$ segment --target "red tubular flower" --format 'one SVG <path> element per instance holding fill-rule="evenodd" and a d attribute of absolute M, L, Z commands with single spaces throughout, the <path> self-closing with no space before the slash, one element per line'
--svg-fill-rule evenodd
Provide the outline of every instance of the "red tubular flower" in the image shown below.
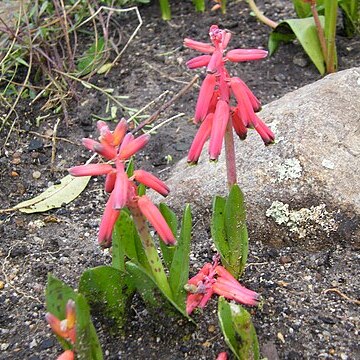
<path fill-rule="evenodd" d="M 219 353 L 216 360 L 227 360 L 228 358 L 228 356 L 226 352 L 222 352 L 220 353 Z"/>
<path fill-rule="evenodd" d="M 93 148 L 94 151 L 108 160 L 113 160 L 116 156 L 116 149 L 112 146 L 107 143 L 96 143 Z"/>
<path fill-rule="evenodd" d="M 215 47 L 208 43 L 205 43 L 193 40 L 189 38 L 185 38 L 184 41 L 184 46 L 201 52 L 209 54 L 213 53 L 215 49 Z"/>
<path fill-rule="evenodd" d="M 82 140 L 82 144 L 89 150 L 94 151 L 94 146 L 99 143 L 98 142 L 92 139 L 88 138 L 83 138 Z"/>
<path fill-rule="evenodd" d="M 105 175 L 112 171 L 113 167 L 111 165 L 107 164 L 88 164 L 86 165 L 76 166 L 69 169 L 69 173 L 73 176 L 92 176 Z"/>
<path fill-rule="evenodd" d="M 117 174 L 116 170 L 112 168 L 112 171 L 108 173 L 106 177 L 105 184 L 104 188 L 107 193 L 111 193 L 113 191 L 115 184 L 116 178 L 116 174 Z"/>
<path fill-rule="evenodd" d="M 213 54 L 212 55 L 207 67 L 207 73 L 212 74 L 216 73 L 223 59 L 222 58 L 222 52 L 219 50 L 215 50 Z"/>
<path fill-rule="evenodd" d="M 54 315 L 48 312 L 45 316 L 45 318 L 54 333 L 58 336 L 64 339 L 70 341 L 73 345 L 76 340 L 76 324 L 75 303 L 73 300 L 69 299 L 66 306 L 66 316 L 64 320 L 60 320 Z"/>
<path fill-rule="evenodd" d="M 231 116 L 232 120 L 232 124 L 235 131 L 241 140 L 245 140 L 245 139 L 247 136 L 247 129 L 242 120 L 240 116 L 239 117 L 239 112 L 238 108 L 234 107 L 236 108 L 232 108 Z"/>
<path fill-rule="evenodd" d="M 114 210 L 114 192 L 112 192 L 107 202 L 101 221 L 99 229 L 98 238 L 98 242 L 101 246 L 105 247 L 109 247 L 111 245 L 113 228 L 120 214 L 120 210 Z"/>
<path fill-rule="evenodd" d="M 199 56 L 189 60 L 186 64 L 189 69 L 193 69 L 203 67 L 208 65 L 211 58 L 211 55 L 203 55 Z"/>
<path fill-rule="evenodd" d="M 227 52 L 226 57 L 229 61 L 234 62 L 242 62 L 246 61 L 259 60 L 267 57 L 268 52 L 264 50 L 256 49 L 235 49 Z"/>
<path fill-rule="evenodd" d="M 168 195 L 170 190 L 163 181 L 162 181 L 155 176 L 148 172 L 143 170 L 135 170 L 133 176 L 133 178 L 137 181 L 150 188 L 151 188 L 156 191 L 160 194 L 164 196 Z"/>
<path fill-rule="evenodd" d="M 260 118 L 255 114 L 256 123 L 254 126 L 255 129 L 261 137 L 265 144 L 265 145 L 269 145 L 275 142 L 275 136 L 274 134 Z"/>
<path fill-rule="evenodd" d="M 113 193 L 114 194 L 113 207 L 115 210 L 119 210 L 123 208 L 126 204 L 127 201 L 128 187 L 129 180 L 124 168 L 124 163 L 117 159 L 116 164 L 116 178 Z"/>
<path fill-rule="evenodd" d="M 155 229 L 159 235 L 159 237 L 163 240 L 165 244 L 169 245 L 173 245 L 177 242 L 171 230 L 159 210 L 151 201 L 147 196 L 140 196 L 137 201 L 138 206 L 141 212 L 147 219 Z"/>
<path fill-rule="evenodd" d="M 216 160 L 220 154 L 223 140 L 227 124 L 229 117 L 229 104 L 223 100 L 219 100 L 217 104 L 212 126 L 210 138 L 209 150 L 210 160 Z"/>
<path fill-rule="evenodd" d="M 234 86 L 238 86 L 241 90 L 243 95 L 241 96 L 247 96 L 252 106 L 254 111 L 257 112 L 261 110 L 261 104 L 260 102 L 255 96 L 245 83 L 240 79 L 241 78 L 235 77 L 231 79 L 234 81 L 236 81 L 236 85 Z"/>
<path fill-rule="evenodd" d="M 98 121 L 97 124 L 98 129 L 100 133 L 100 135 L 99 139 L 101 143 L 104 143 L 113 144 L 113 135 L 108 126 L 104 121 Z"/>
<path fill-rule="evenodd" d="M 201 87 L 198 99 L 196 106 L 196 108 L 194 120 L 196 123 L 204 119 L 208 113 L 208 109 L 213 95 L 216 83 L 216 78 L 214 74 L 208 74 L 205 78 Z"/>
<path fill-rule="evenodd" d="M 203 147 L 206 141 L 209 139 L 211 131 L 214 115 L 213 113 L 209 113 L 201 124 L 196 134 L 189 151 L 187 161 L 192 164 L 196 164 L 197 163 L 201 153 Z"/>
<path fill-rule="evenodd" d="M 122 160 L 127 160 L 137 152 L 143 148 L 149 141 L 151 136 L 147 134 L 143 134 L 137 138 L 130 141 L 124 146 L 121 147 L 119 153 L 119 158 Z"/>
<path fill-rule="evenodd" d="M 57 359 L 58 360 L 73 360 L 75 359 L 75 355 L 73 351 L 71 350 L 67 350 L 63 352 Z"/>
<path fill-rule="evenodd" d="M 118 147 L 123 140 L 127 130 L 127 123 L 125 119 L 123 117 L 117 125 L 113 133 L 113 145 Z"/>

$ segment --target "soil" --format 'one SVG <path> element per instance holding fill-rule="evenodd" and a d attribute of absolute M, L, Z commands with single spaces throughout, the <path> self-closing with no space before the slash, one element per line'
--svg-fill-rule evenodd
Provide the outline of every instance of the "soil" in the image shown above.
<path fill-rule="evenodd" d="M 250 246 L 249 264 L 240 282 L 263 295 L 264 307 L 251 310 L 264 357 L 271 359 L 360 359 L 358 306 L 352 299 L 359 298 L 359 253 L 345 244 L 337 244 L 310 252 L 303 248 L 276 248 L 254 240 Z M 70 204 L 49 212 L 29 215 L 17 212 L 0 213 L 1 255 L 0 326 L 1 334 L 0 359 L 54 359 L 61 349 L 45 322 L 44 289 L 49 271 L 76 289 L 79 276 L 87 268 L 110 263 L 110 254 L 98 247 L 96 241 L 98 226 L 106 199 L 102 179 L 92 179 L 86 190 Z M 124 53 L 118 66 L 106 76 L 99 75 L 91 81 L 98 86 L 114 89 L 113 95 L 129 95 L 128 100 L 121 100 L 131 108 L 141 108 L 168 89 L 167 99 L 174 95 L 200 71 L 188 71 L 184 63 L 196 53 L 184 48 L 181 41 L 185 37 L 206 41 L 210 25 L 217 24 L 234 32 L 230 47 L 237 48 L 267 47 L 269 29 L 252 17 L 245 2 L 233 1 L 228 4 L 226 16 L 216 12 L 195 13 L 191 2 L 172 2 L 173 20 L 164 23 L 160 18 L 157 2 L 140 8 L 144 23 L 139 33 Z M 82 137 L 96 136 L 93 115 L 108 116 L 105 111 L 107 101 L 104 96 L 91 90 L 78 88 L 80 101 L 71 103 L 67 125 L 61 115 L 52 114 L 37 125 L 37 118 L 44 115 L 37 103 L 30 108 L 24 100 L 17 110 L 19 117 L 15 123 L 7 143 L 3 144 L 6 133 L 2 133 L 0 208 L 8 208 L 37 195 L 64 176 L 68 167 L 84 163 L 90 156 L 79 143 Z M 178 317 L 145 308 L 140 298 L 135 296 L 123 334 L 110 334 L 106 324 L 96 313 L 93 318 L 106 359 L 215 359 L 219 352 L 229 351 L 219 330 L 216 312 L 216 301 L 212 300 L 203 313 L 194 315 L 197 327 Z M 230 71 L 239 75 L 265 104 L 299 87 L 317 80 L 320 76 L 297 43 L 282 45 L 275 55 L 261 62 L 252 62 L 235 65 Z M 184 116 L 159 129 L 139 158 L 138 165 L 166 179 L 175 163 L 186 155 L 196 129 L 191 120 L 199 87 L 191 90 L 161 116 L 162 121 L 182 111 Z M 209 214 L 195 214 L 191 274 L 214 256 L 205 219 Z M 343 38 L 340 27 L 337 42 L 340 70 L 355 66 L 360 56 L 360 38 Z M 293 15 L 289 1 L 258 1 L 259 5 L 275 21 Z M 119 16 L 125 35 L 129 36 L 137 24 L 135 15 Z M 55 162 L 51 162 L 52 142 L 42 135 L 50 135 L 59 117 L 62 121 L 58 125 Z M 347 298 L 331 289 L 335 288 L 346 294 Z"/>

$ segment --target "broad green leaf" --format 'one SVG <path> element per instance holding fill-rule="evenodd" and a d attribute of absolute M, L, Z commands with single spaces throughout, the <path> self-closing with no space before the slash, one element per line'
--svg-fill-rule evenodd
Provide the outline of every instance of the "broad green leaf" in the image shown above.
<path fill-rule="evenodd" d="M 130 282 L 127 278 L 127 274 L 124 272 L 109 266 L 101 266 L 86 270 L 81 276 L 79 284 L 79 290 L 86 298 L 90 305 L 95 307 L 99 311 L 103 313 L 110 321 L 115 323 L 116 327 L 121 329 L 125 323 L 127 311 L 134 292 L 134 287 L 130 285 Z"/>
<path fill-rule="evenodd" d="M 125 211 L 121 211 L 119 218 L 115 224 L 112 238 L 113 254 L 112 266 L 120 270 L 124 270 L 124 254 L 128 258 L 133 262 L 141 265 L 147 269 L 150 269 L 144 250 L 132 219 L 131 215 Z"/>
<path fill-rule="evenodd" d="M 212 212 L 211 229 L 211 233 L 214 244 L 221 257 L 222 264 L 227 268 L 229 268 L 229 256 L 230 254 L 229 249 L 229 245 L 227 239 L 225 227 L 225 209 L 226 199 L 219 196 L 215 196 L 213 200 Z"/>
<path fill-rule="evenodd" d="M 90 310 L 85 298 L 81 294 L 77 294 L 73 289 L 58 279 L 49 274 L 46 290 L 46 304 L 47 310 L 61 320 L 65 318 L 65 313 L 66 305 L 69 299 L 74 300 L 76 305 L 76 342 L 74 346 L 77 355 L 77 359 L 88 360 L 102 360 L 103 358 L 101 349 L 94 326 L 93 325 L 90 318 Z M 73 347 L 64 340 L 58 337 L 59 341 L 65 350 Z"/>
<path fill-rule="evenodd" d="M 166 204 L 162 203 L 159 205 L 159 209 L 170 228 L 175 237 L 176 239 L 177 237 L 177 233 L 178 223 L 177 218 L 175 214 Z M 166 265 L 169 270 L 170 268 L 172 263 L 175 250 L 175 246 L 168 246 L 161 241 L 159 242 L 163 257 L 165 264 Z"/>
<path fill-rule="evenodd" d="M 185 311 L 186 292 L 184 287 L 187 282 L 189 278 L 189 264 L 190 248 L 192 225 L 192 221 L 190 205 L 187 204 L 184 210 L 181 227 L 180 234 L 171 265 L 169 277 L 169 283 L 172 290 L 174 300 L 178 305 L 180 307 Z"/>
<path fill-rule="evenodd" d="M 79 177 L 75 177 L 68 175 L 63 178 L 59 184 L 53 185 L 46 190 L 38 196 L 20 203 L 13 208 L 25 213 L 45 212 L 51 209 L 56 208 L 60 208 L 64 204 L 68 204 L 81 194 L 81 193 L 86 187 L 91 177 L 89 176 Z"/>
<path fill-rule="evenodd" d="M 242 274 L 246 264 L 248 253 L 248 236 L 246 224 L 246 214 L 243 194 L 239 186 L 235 184 L 231 189 L 224 208 L 225 222 L 225 228 L 229 249 L 229 254 L 228 258 L 229 268 L 227 268 L 235 278 Z"/>
<path fill-rule="evenodd" d="M 251 320 L 251 316 L 242 306 L 227 302 L 223 297 L 220 297 L 218 304 L 218 315 L 220 326 L 226 342 L 238 360 L 260 360 L 260 351 L 256 331 Z"/>
<path fill-rule="evenodd" d="M 320 73 L 323 74 L 325 73 L 325 60 L 323 56 L 320 43 L 318 37 L 316 26 L 312 17 L 311 18 L 295 19 L 290 19 L 280 22 L 278 26 L 274 29 L 269 38 L 269 48 L 276 50 L 278 39 L 276 34 L 288 35 L 294 34 L 301 44 L 304 50 L 310 58 Z M 324 26 L 325 20 L 323 16 L 319 17 L 322 26 Z"/>

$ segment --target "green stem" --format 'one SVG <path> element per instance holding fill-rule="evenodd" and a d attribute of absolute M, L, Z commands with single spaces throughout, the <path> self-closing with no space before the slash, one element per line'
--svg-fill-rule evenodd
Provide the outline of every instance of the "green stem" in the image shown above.
<path fill-rule="evenodd" d="M 195 8 L 197 12 L 204 12 L 205 10 L 205 1 L 203 0 L 194 0 L 193 3 L 194 1 Z"/>
<path fill-rule="evenodd" d="M 254 13 L 258 19 L 260 21 L 272 28 L 274 28 L 273 29 L 277 27 L 278 23 L 275 22 L 270 19 L 263 14 L 256 5 L 254 0 L 247 0 L 248 3 L 251 9 Z"/>
<path fill-rule="evenodd" d="M 147 258 L 150 265 L 151 271 L 157 285 L 162 292 L 171 299 L 173 298 L 172 294 L 165 271 L 152 238 L 147 224 L 144 216 L 136 205 L 132 206 L 129 206 L 129 208 L 133 217 L 133 220 L 136 227 L 144 249 Z"/>
<path fill-rule="evenodd" d="M 335 71 L 335 42 L 336 30 L 337 14 L 338 6 L 337 1 L 331 0 L 325 0 L 325 34 L 327 46 L 326 66 L 328 74 Z"/>
<path fill-rule="evenodd" d="M 227 177 L 227 182 L 230 190 L 232 186 L 237 183 L 236 167 L 235 152 L 234 141 L 231 118 L 229 118 L 226 129 L 225 134 L 225 155 L 226 159 Z"/>
<path fill-rule="evenodd" d="M 168 0 L 159 0 L 160 4 L 160 7 L 163 21 L 164 20 L 171 20 L 171 11 L 170 6 Z"/>

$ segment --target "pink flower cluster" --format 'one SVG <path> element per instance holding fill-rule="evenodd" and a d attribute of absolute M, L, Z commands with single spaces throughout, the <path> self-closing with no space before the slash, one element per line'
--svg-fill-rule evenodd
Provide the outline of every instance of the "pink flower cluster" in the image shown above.
<path fill-rule="evenodd" d="M 262 59 L 267 56 L 267 51 L 256 49 L 236 49 L 225 52 L 231 37 L 229 32 L 220 29 L 215 25 L 211 25 L 209 34 L 212 44 L 201 42 L 186 38 L 183 42 L 185 46 L 206 54 L 194 58 L 187 62 L 187 66 L 191 69 L 206 67 L 207 74 L 202 84 L 197 102 L 194 121 L 201 124 L 189 151 L 188 162 L 197 163 L 205 142 L 210 138 L 209 153 L 211 160 L 217 160 L 220 154 L 225 133 L 229 120 L 236 133 L 242 140 L 246 138 L 248 128 L 254 128 L 259 134 L 266 145 L 272 143 L 275 138 L 273 133 L 259 118 L 255 113 L 261 109 L 261 104 L 244 82 L 239 77 L 230 77 L 225 67 L 226 61 L 239 62 Z M 237 101 L 233 107 L 230 103 L 230 97 L 232 93 Z"/>
<path fill-rule="evenodd" d="M 218 262 L 216 257 L 213 264 L 207 263 L 203 267 L 196 275 L 189 280 L 186 286 L 188 293 L 186 307 L 186 311 L 189 315 L 196 307 L 204 308 L 214 293 L 218 295 L 223 296 L 228 299 L 236 301 L 243 304 L 253 306 L 258 304 L 259 296 L 257 293 L 244 287 L 223 267 L 217 264 Z"/>
<path fill-rule="evenodd" d="M 145 134 L 135 138 L 133 134 L 127 132 L 127 124 L 124 118 L 118 124 L 113 132 L 110 131 L 108 125 L 102 121 L 98 121 L 97 125 L 100 132 L 99 142 L 89 138 L 82 139 L 83 145 L 90 150 L 95 152 L 107 160 L 107 163 L 82 165 L 73 167 L 69 169 L 70 174 L 74 176 L 85 176 L 106 175 L 105 186 L 105 192 L 111 193 L 101 221 L 98 238 L 99 242 L 102 246 L 110 246 L 112 233 L 113 228 L 122 208 L 126 207 L 138 209 L 148 220 L 153 226 L 158 233 L 161 239 L 167 244 L 175 244 L 176 240 L 171 230 L 157 207 L 151 201 L 146 195 L 139 196 L 137 190 L 137 182 L 151 188 L 164 196 L 168 196 L 169 190 L 166 184 L 155 176 L 143 170 L 135 170 L 130 178 L 125 170 L 125 164 L 133 155 L 144 147 L 148 143 L 150 136 Z"/>

